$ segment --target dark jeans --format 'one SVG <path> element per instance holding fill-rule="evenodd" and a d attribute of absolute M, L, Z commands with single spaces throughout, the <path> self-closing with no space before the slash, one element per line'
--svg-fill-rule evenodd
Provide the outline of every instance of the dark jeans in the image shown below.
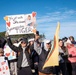
<path fill-rule="evenodd" d="M 76 75 L 76 63 L 71 63 L 72 67 L 72 75 Z"/>
<path fill-rule="evenodd" d="M 18 75 L 32 75 L 32 72 L 30 67 L 22 67 L 22 68 L 18 70 Z"/>
<path fill-rule="evenodd" d="M 68 75 L 72 75 L 72 66 L 70 62 L 69 63 L 68 61 L 67 66 Z"/>
<path fill-rule="evenodd" d="M 55 66 L 56 75 L 60 75 L 59 74 L 61 70 L 62 75 L 68 75 L 66 74 L 67 72 L 65 63 L 59 63 L 59 66 Z"/>

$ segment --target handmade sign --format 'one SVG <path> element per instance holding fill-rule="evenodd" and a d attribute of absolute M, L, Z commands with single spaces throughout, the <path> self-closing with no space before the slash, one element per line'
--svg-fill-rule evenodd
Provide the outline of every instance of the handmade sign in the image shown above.
<path fill-rule="evenodd" d="M 9 58 L 7 59 L 10 60 L 16 59 L 16 53 L 6 44 L 4 47 L 4 53 L 5 57 Z"/>
<path fill-rule="evenodd" d="M 36 12 L 32 12 L 31 14 L 27 14 L 15 15 L 9 15 L 4 17 L 4 19 L 6 22 L 6 31 L 10 34 L 8 35 L 13 35 L 24 34 L 28 34 L 33 33 L 34 27 L 36 29 L 35 25 L 36 27 Z"/>
<path fill-rule="evenodd" d="M 10 75 L 10 73 L 7 60 L 5 60 L 5 57 L 0 57 L 0 75 Z"/>

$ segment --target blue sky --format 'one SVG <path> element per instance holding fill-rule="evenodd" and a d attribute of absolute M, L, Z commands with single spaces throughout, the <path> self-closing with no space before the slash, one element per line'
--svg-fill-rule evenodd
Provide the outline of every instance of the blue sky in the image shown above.
<path fill-rule="evenodd" d="M 46 38 L 49 39 L 53 39 L 53 38 L 57 24 L 58 20 L 59 21 L 61 26 L 60 27 L 60 35 L 59 33 L 60 38 L 63 38 L 64 36 L 68 37 L 72 35 L 73 36 L 74 36 L 76 40 L 76 32 L 75 34 L 76 28 L 76 0 L 0 0 L 0 32 L 6 31 L 6 27 L 5 22 L 3 18 L 4 16 L 9 15 L 14 15 L 23 14 L 27 14 L 32 13 L 32 11 L 38 12 L 37 13 L 37 29 L 40 33 L 41 34 L 45 34 Z"/>

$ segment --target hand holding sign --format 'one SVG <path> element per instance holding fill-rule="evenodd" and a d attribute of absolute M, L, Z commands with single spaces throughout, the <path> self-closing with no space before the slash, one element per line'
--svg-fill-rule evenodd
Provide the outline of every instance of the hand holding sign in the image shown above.
<path fill-rule="evenodd" d="M 5 16 L 4 19 L 6 21 L 8 21 L 8 16 Z"/>

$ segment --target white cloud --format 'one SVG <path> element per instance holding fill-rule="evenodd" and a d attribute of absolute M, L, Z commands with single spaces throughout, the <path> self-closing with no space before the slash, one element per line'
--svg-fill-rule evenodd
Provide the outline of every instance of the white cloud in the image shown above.
<path fill-rule="evenodd" d="M 39 33 L 44 33 L 47 39 L 48 38 L 52 38 L 52 40 L 56 29 L 57 23 L 59 20 L 61 24 L 60 31 L 60 36 L 59 34 L 60 38 L 63 38 L 64 36 L 68 36 L 67 37 L 72 35 L 73 36 L 76 38 L 76 33 L 75 35 L 76 29 L 76 17 L 75 19 L 76 15 L 76 11 L 74 10 L 69 10 L 65 9 L 64 11 L 64 9 L 61 11 L 62 10 L 54 12 L 46 13 L 46 15 L 38 16 L 37 19 L 38 26 L 37 26 L 39 31 L 41 32 Z"/>
<path fill-rule="evenodd" d="M 65 11 L 64 14 L 68 14 L 72 15 L 76 14 L 76 11 L 74 10 L 68 10 L 70 11 Z"/>
<path fill-rule="evenodd" d="M 60 38 L 63 38 L 64 36 L 68 37 L 71 36 L 71 35 L 75 37 L 76 40 L 76 32 L 75 34 L 76 30 L 76 22 L 60 22 L 60 35 L 59 33 Z M 47 26 L 46 24 L 42 25 L 43 24 L 39 25 L 38 25 L 37 29 L 39 30 L 42 35 L 44 33 L 47 39 L 53 39 L 55 32 L 57 24 L 57 22 L 53 23 L 47 23 Z"/>
<path fill-rule="evenodd" d="M 37 18 L 37 22 L 38 24 L 43 23 L 52 22 L 61 21 L 65 21 L 71 19 L 71 17 L 76 16 L 76 11 L 74 10 L 64 10 L 66 11 L 61 12 L 63 11 L 50 12 L 52 13 L 46 13 L 46 15 L 41 16 Z"/>

